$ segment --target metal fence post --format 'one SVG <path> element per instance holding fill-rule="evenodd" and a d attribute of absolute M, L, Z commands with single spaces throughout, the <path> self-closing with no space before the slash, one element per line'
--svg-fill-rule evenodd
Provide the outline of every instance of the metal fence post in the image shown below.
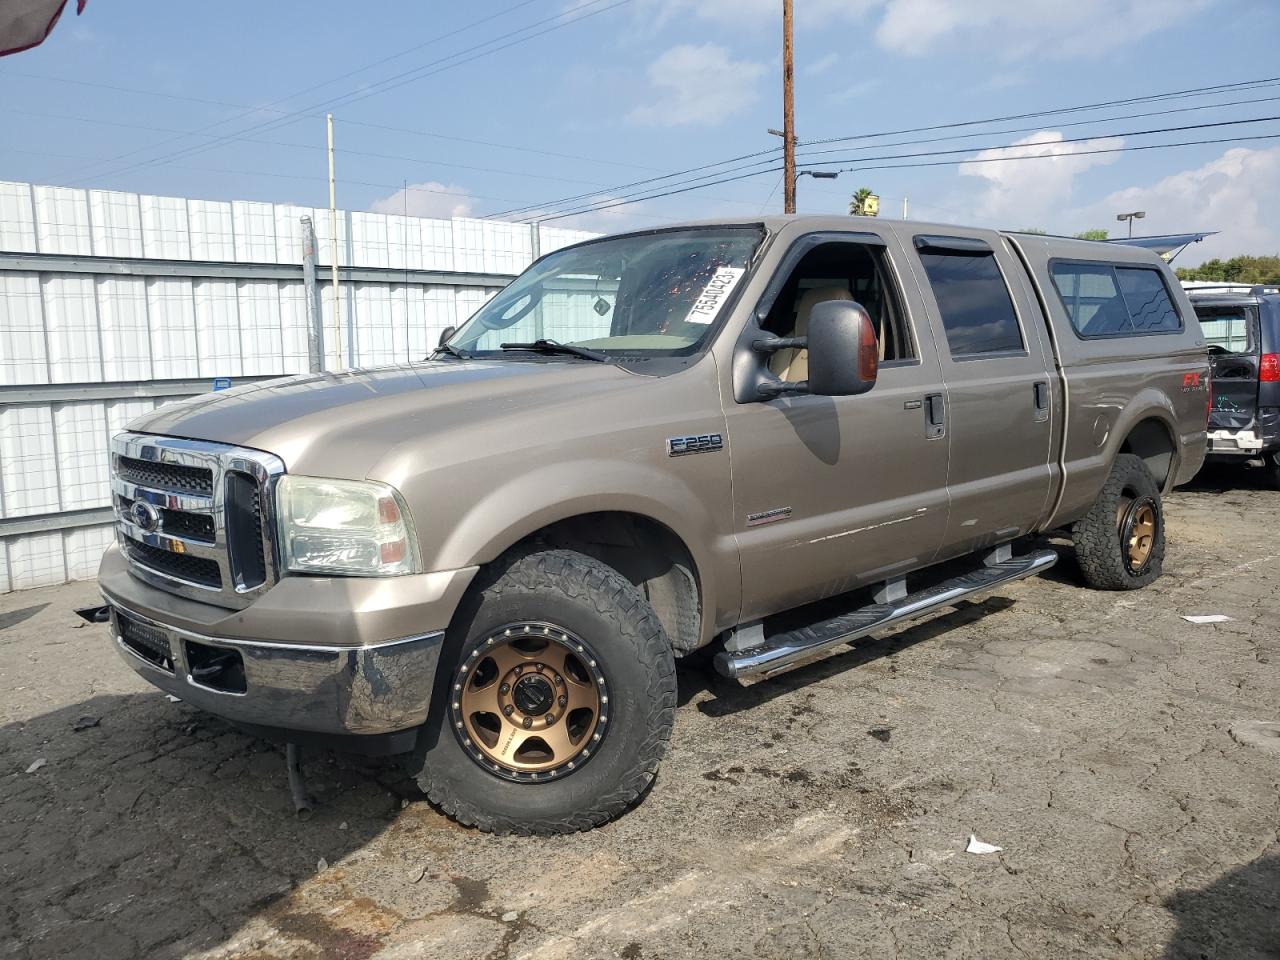
<path fill-rule="evenodd" d="M 303 273 L 306 309 L 309 368 L 311 372 L 321 372 L 323 368 L 323 332 L 321 308 L 316 280 L 316 236 L 311 218 L 307 216 L 300 217 L 303 235 Z"/>

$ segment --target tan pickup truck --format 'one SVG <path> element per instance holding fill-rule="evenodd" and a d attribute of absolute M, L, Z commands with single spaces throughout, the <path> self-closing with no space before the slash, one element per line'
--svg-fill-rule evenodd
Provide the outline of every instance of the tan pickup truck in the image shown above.
<path fill-rule="evenodd" d="M 1132 247 L 941 225 L 836 217 L 688 224 L 590 241 L 542 257 L 419 364 L 281 379 L 162 407 L 113 440 L 112 479 L 119 533 L 98 575 L 121 655 L 155 686 L 251 730 L 293 742 L 320 740 L 348 749 L 404 753 L 426 794 L 457 820 L 487 830 L 557 833 L 599 825 L 626 810 L 652 781 L 673 728 L 677 657 L 714 644 L 716 668 L 729 677 L 772 674 L 824 649 L 1048 567 L 1056 553 L 1018 545 L 1034 533 L 1069 528 L 1084 581 L 1101 589 L 1136 589 L 1159 577 L 1165 545 L 1161 493 L 1193 476 L 1205 456 L 1209 374 L 1205 343 L 1189 302 L 1160 259 Z"/>

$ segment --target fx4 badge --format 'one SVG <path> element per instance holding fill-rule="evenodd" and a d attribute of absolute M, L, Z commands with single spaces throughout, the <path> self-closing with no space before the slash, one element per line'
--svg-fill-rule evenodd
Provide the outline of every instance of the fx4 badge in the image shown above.
<path fill-rule="evenodd" d="M 1204 383 L 1203 374 L 1199 372 L 1193 372 L 1184 374 L 1182 385 L 1182 392 L 1186 393 L 1202 391 L 1206 388 Z"/>
<path fill-rule="evenodd" d="M 675 457 L 699 453 L 717 452 L 723 448 L 723 438 L 721 434 L 715 433 L 702 435 L 669 438 L 667 442 L 668 456 Z"/>

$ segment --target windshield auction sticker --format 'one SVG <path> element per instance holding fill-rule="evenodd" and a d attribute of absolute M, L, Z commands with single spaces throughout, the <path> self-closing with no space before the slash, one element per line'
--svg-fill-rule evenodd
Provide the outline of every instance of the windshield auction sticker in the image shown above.
<path fill-rule="evenodd" d="M 685 322 L 705 325 L 711 323 L 724 303 L 745 273 L 745 268 L 729 267 L 719 267 L 713 276 L 692 306 Z"/>

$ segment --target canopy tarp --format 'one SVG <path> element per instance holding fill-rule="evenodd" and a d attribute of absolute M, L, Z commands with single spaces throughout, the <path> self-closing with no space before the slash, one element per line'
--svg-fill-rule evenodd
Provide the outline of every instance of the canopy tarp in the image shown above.
<path fill-rule="evenodd" d="M 68 0 L 0 0 L 0 56 L 17 53 L 37 46 L 47 38 L 67 5 Z M 76 0 L 76 11 L 78 16 L 84 10 L 87 0 Z"/>
<path fill-rule="evenodd" d="M 1206 237 L 1216 235 L 1217 231 L 1127 238 L 1113 238 L 1109 242 L 1140 247 L 1152 250 L 1169 262 L 1188 245 L 1202 241 Z"/>

